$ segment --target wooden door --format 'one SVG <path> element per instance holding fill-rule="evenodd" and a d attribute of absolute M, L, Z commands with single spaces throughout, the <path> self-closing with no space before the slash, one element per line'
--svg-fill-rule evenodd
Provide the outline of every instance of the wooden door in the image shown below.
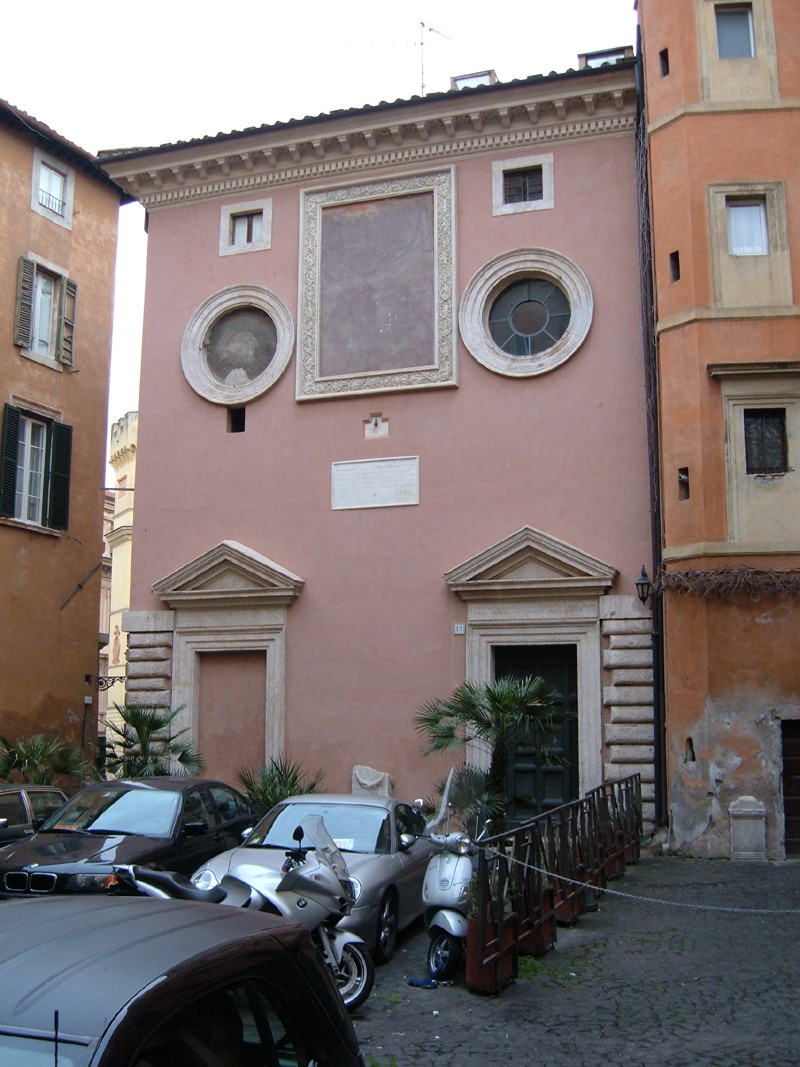
<path fill-rule="evenodd" d="M 536 744 L 530 739 L 520 738 L 516 747 L 509 755 L 507 790 L 508 799 L 507 822 L 518 823 L 579 797 L 578 748 L 577 645 L 556 645 L 496 646 L 494 650 L 495 660 L 495 677 L 540 677 L 559 693 L 555 703 L 569 715 L 561 727 L 546 738 L 545 745 L 556 761 L 548 765 Z"/>
<path fill-rule="evenodd" d="M 783 767 L 782 775 L 785 851 L 787 856 L 800 854 L 800 720 L 786 720 L 781 722 Z"/>

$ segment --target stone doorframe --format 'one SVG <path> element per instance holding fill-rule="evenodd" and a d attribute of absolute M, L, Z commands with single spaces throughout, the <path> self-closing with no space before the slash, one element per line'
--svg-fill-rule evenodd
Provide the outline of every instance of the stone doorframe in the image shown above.
<path fill-rule="evenodd" d="M 177 729 L 188 728 L 193 743 L 198 738 L 200 653 L 213 652 L 266 651 L 265 738 L 264 762 L 284 754 L 285 714 L 285 658 L 287 609 L 302 591 L 304 580 L 241 543 L 225 540 L 154 584 L 153 591 L 173 610 L 126 612 L 123 625 L 131 634 L 131 647 L 135 649 L 136 662 L 128 665 L 138 701 L 149 704 L 164 704 L 181 709 L 175 721 Z"/>
<path fill-rule="evenodd" d="M 603 783 L 601 616 L 600 600 L 615 580 L 618 572 L 610 565 L 544 533 L 526 526 L 443 575 L 447 583 L 468 605 L 466 653 L 466 681 L 481 685 L 494 680 L 492 650 L 495 645 L 573 644 L 577 646 L 579 778 L 580 794 Z M 485 746 L 471 745 L 468 757 L 470 762 L 488 769 L 489 753 Z"/>

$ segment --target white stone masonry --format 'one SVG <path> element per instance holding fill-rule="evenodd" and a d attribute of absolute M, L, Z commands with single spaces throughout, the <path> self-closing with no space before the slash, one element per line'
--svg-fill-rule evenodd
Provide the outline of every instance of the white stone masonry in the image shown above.
<path fill-rule="evenodd" d="M 609 781 L 635 773 L 641 774 L 645 831 L 652 828 L 654 817 L 654 744 L 652 624 L 650 619 L 628 604 L 628 598 L 606 596 L 603 613 L 602 632 L 609 645 L 603 649 L 603 666 L 610 674 L 610 685 L 604 685 L 603 702 L 609 716 L 604 724 L 604 778 Z"/>
<path fill-rule="evenodd" d="M 126 677 L 127 702 L 152 706 L 170 706 L 172 697 L 173 612 L 125 612 L 123 619 L 123 627 L 128 633 L 128 643 Z"/>

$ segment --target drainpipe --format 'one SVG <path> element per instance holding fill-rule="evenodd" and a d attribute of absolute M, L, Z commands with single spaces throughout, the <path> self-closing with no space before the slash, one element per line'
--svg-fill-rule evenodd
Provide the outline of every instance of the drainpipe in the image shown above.
<path fill-rule="evenodd" d="M 662 566 L 662 518 L 659 439 L 659 402 L 656 330 L 656 309 L 652 254 L 652 235 L 650 221 L 649 161 L 641 26 L 637 26 L 636 76 L 638 104 L 636 142 L 637 164 L 637 186 L 640 242 L 640 288 L 643 328 L 651 525 L 651 544 L 654 588 L 652 599 L 652 623 L 654 710 L 654 775 L 655 827 L 662 827 L 667 821 L 664 645 L 663 628 L 663 597 L 657 586 Z"/>

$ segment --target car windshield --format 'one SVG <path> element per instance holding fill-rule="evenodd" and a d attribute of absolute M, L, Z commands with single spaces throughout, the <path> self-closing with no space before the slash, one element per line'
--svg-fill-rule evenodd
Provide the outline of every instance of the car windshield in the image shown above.
<path fill-rule="evenodd" d="M 157 838 L 168 838 L 171 834 L 182 798 L 177 791 L 146 788 L 125 790 L 115 789 L 89 789 L 78 794 L 43 824 L 41 831 L 70 832 L 98 832 L 140 835 Z"/>
<path fill-rule="evenodd" d="M 385 807 L 356 804 L 341 804 L 321 801 L 317 803 L 287 803 L 276 806 L 257 826 L 245 843 L 246 847 L 294 848 L 293 833 L 302 820 L 311 815 L 322 816 L 325 827 L 339 849 L 344 852 L 377 853 L 387 853 L 391 851 L 391 834 L 389 813 Z M 310 845 L 307 839 L 302 845 Z"/>

